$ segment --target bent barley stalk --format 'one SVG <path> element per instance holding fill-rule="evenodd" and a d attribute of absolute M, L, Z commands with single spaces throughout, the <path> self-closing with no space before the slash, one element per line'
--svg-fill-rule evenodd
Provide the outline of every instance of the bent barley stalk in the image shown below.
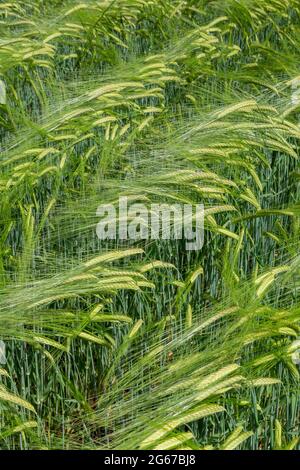
<path fill-rule="evenodd" d="M 298 0 L 248 0 L 184 1 L 178 0 L 30 1 L 0 3 L 0 126 L 1 148 L 0 171 L 0 449 L 145 449 L 166 450 L 299 449 L 300 425 L 299 363 L 300 312 L 299 89 L 300 6 Z M 97 239 L 98 206 L 116 205 L 123 196 L 148 211 L 156 204 L 204 206 L 204 246 L 201 250 L 186 251 L 184 240 L 156 238 L 135 240 Z M 176 228 L 175 219 L 170 218 L 170 231 Z M 125 223 L 117 211 L 115 223 Z"/>

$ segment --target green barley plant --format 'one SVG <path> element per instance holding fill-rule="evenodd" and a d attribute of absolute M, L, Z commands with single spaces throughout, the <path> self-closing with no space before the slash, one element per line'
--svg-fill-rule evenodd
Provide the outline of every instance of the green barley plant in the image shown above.
<path fill-rule="evenodd" d="M 299 190 L 300 106 L 300 6 L 298 0 L 150 0 L 22 1 L 0 2 L 0 189 L 0 449 L 187 450 L 300 450 L 300 352 L 300 194 Z M 151 215 L 154 205 L 203 206 L 204 245 L 200 249 L 187 251 L 184 239 L 160 236 L 131 239 L 97 237 L 98 208 L 115 206 L 125 196 L 130 204 L 141 204 Z M 123 224 L 122 216 L 116 212 L 116 225 Z M 170 230 L 176 230 L 176 219 L 170 219 Z M 151 230 L 149 217 L 143 227 Z"/>

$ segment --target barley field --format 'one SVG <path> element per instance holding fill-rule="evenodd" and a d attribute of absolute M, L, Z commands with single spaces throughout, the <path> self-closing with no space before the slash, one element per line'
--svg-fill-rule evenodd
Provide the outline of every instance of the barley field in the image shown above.
<path fill-rule="evenodd" d="M 0 409 L 0 449 L 5 450 L 97 450 L 300 450 L 300 444 L 300 96 L 300 0 L 23 0 L 0 1 L 0 9 Z M 116 206 L 121 197 L 150 211 L 153 204 L 203 207 L 203 243 L 199 249 L 187 250 L 184 238 L 166 237 L 99 237 L 99 207 Z M 117 224 L 123 223 L 117 210 Z"/>

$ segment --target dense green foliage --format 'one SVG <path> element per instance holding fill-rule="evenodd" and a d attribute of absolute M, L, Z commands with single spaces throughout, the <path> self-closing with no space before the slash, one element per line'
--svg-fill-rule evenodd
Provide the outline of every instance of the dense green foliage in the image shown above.
<path fill-rule="evenodd" d="M 0 449 L 299 449 L 300 425 L 299 358 L 300 303 L 299 147 L 300 130 L 300 6 L 298 0 L 67 0 L 0 2 L 0 134 L 1 138 L 0 179 L 0 340 L 5 341 L 7 363 L 0 365 Z M 96 234 L 98 204 L 116 202 L 122 194 L 147 205 L 156 202 L 204 203 L 205 211 L 205 241 L 201 251 L 185 251 L 184 240 L 99 241 Z"/>

